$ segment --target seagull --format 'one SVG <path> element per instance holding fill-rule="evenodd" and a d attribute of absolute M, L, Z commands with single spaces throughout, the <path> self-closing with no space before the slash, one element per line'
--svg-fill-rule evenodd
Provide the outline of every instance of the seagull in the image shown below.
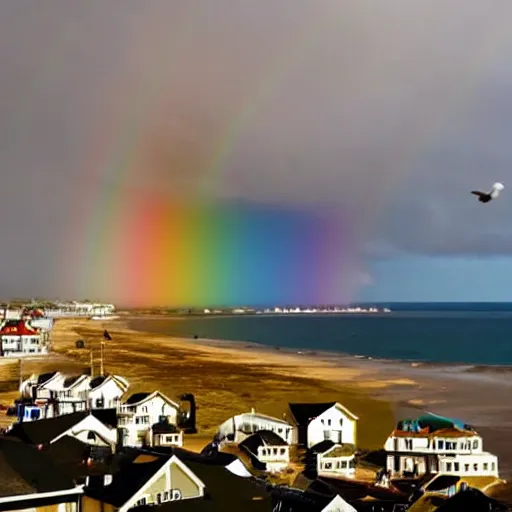
<path fill-rule="evenodd" d="M 478 200 L 483 203 L 486 203 L 494 199 L 496 199 L 504 188 L 504 184 L 497 182 L 493 184 L 490 192 L 487 193 L 479 191 L 471 191 L 471 194 L 478 196 Z"/>

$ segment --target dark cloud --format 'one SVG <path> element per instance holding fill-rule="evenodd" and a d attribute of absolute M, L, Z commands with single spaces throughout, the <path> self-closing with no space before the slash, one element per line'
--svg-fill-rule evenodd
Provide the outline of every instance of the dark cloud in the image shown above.
<path fill-rule="evenodd" d="M 472 187 L 486 187 L 499 178 L 507 185 L 511 156 L 509 136 L 512 111 L 508 97 L 512 78 L 510 21 L 512 5 L 505 1 L 491 4 L 469 0 L 449 0 L 414 3 L 405 0 L 384 2 L 324 0 L 240 1 L 230 0 L 91 0 L 80 4 L 63 0 L 15 0 L 0 5 L 0 169 L 3 195 L 0 205 L 3 277 L 0 292 L 21 294 L 68 293 L 55 277 L 63 265 L 74 265 L 63 250 L 68 236 L 85 236 L 80 219 L 94 208 L 86 187 L 119 187 L 118 168 L 124 166 L 125 187 L 143 187 L 185 197 L 234 198 L 332 210 L 350 218 L 353 235 L 370 254 L 400 252 L 485 254 L 510 251 L 509 224 L 512 205 L 506 189 L 497 204 L 479 205 L 468 195 Z M 224 149 L 226 154 L 218 168 L 211 164 Z"/>

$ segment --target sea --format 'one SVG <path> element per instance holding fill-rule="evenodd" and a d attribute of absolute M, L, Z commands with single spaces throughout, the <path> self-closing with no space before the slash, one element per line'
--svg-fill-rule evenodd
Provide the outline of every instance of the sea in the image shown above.
<path fill-rule="evenodd" d="M 507 366 L 512 365 L 512 303 L 486 303 L 395 303 L 359 304 L 364 307 L 390 308 L 391 313 L 352 314 L 244 315 L 191 317 L 178 320 L 166 319 L 137 322 L 136 328 L 151 332 L 157 332 L 177 336 L 252 342 L 279 349 L 291 349 L 299 351 L 325 351 L 370 358 L 416 362 Z"/>

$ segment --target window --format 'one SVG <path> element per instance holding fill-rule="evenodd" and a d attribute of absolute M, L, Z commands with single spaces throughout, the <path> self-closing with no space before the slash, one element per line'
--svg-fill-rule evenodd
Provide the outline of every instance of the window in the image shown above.
<path fill-rule="evenodd" d="M 141 409 L 142 413 L 147 413 L 148 411 L 148 407 L 146 406 L 142 406 Z"/>
<path fill-rule="evenodd" d="M 457 462 L 455 462 L 454 465 L 454 470 L 455 472 L 459 472 L 460 468 L 460 464 Z"/>
<path fill-rule="evenodd" d="M 413 449 L 413 445 L 412 439 L 405 439 L 405 446 L 407 450 L 411 450 Z"/>
<path fill-rule="evenodd" d="M 280 451 L 280 455 L 284 455 L 286 454 L 286 450 L 285 448 L 281 448 Z"/>
<path fill-rule="evenodd" d="M 172 493 L 171 500 L 177 500 L 181 499 L 181 494 L 180 490 L 174 489 L 176 490 L 172 490 Z"/>
<path fill-rule="evenodd" d="M 492 461 L 491 466 L 491 470 L 494 471 L 496 466 L 494 461 L 493 463 Z"/>
<path fill-rule="evenodd" d="M 168 501 L 169 499 L 169 491 L 165 491 L 163 494 L 163 499 L 164 501 Z"/>
<path fill-rule="evenodd" d="M 437 446 L 439 450 L 444 449 L 444 441 L 442 440 L 438 440 Z"/>
<path fill-rule="evenodd" d="M 163 503 L 162 502 L 162 495 L 161 493 L 157 493 L 156 496 L 156 500 L 157 504 Z"/>
<path fill-rule="evenodd" d="M 145 505 L 147 500 L 146 501 L 146 497 L 144 497 L 142 498 L 136 502 L 135 506 L 141 506 Z"/>
<path fill-rule="evenodd" d="M 446 465 L 446 470 L 447 472 L 451 472 L 452 470 L 452 464 L 451 462 L 447 462 Z"/>
<path fill-rule="evenodd" d="M 478 449 L 478 440 L 474 440 L 473 443 L 473 449 Z"/>
<path fill-rule="evenodd" d="M 87 435 L 87 439 L 90 440 L 94 440 L 96 439 L 96 435 L 95 432 L 91 431 L 89 431 Z"/>
<path fill-rule="evenodd" d="M 465 464 L 464 466 L 465 470 L 465 472 L 469 472 L 470 465 L 469 464 Z"/>
<path fill-rule="evenodd" d="M 331 462 L 328 462 L 324 463 L 324 468 L 327 470 L 331 470 L 332 468 L 332 464 Z"/>
<path fill-rule="evenodd" d="M 483 469 L 484 471 L 488 471 L 488 463 L 483 463 Z"/>
<path fill-rule="evenodd" d="M 474 464 L 473 465 L 473 470 L 476 472 L 478 472 L 478 464 L 476 463 Z"/>
<path fill-rule="evenodd" d="M 346 461 L 341 461 L 341 467 L 342 469 L 346 469 L 348 465 L 348 462 Z"/>
<path fill-rule="evenodd" d="M 331 419 L 328 419 L 327 421 L 327 425 L 330 426 L 331 426 Z"/>

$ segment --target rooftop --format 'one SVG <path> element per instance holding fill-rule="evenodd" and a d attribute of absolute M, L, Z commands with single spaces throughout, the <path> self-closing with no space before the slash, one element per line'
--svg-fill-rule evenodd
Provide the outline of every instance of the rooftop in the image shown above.
<path fill-rule="evenodd" d="M 0 438 L 0 497 L 38 493 L 62 491 L 76 487 L 71 477 L 54 466 L 51 459 L 35 448 L 15 439 L 4 438 Z"/>

